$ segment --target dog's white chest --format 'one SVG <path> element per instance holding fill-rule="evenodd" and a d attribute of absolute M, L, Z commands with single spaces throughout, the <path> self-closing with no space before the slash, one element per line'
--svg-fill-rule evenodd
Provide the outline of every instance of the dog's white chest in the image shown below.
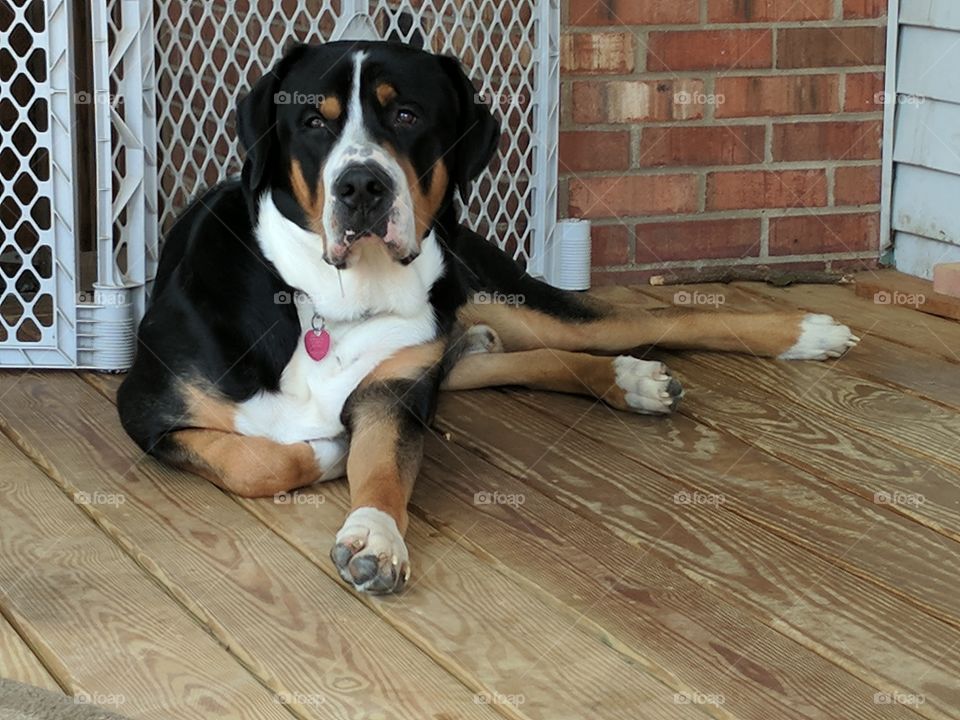
<path fill-rule="evenodd" d="M 240 433 L 267 437 L 285 443 L 336 437 L 345 431 L 340 415 L 346 400 L 366 376 L 382 362 L 402 348 L 430 341 L 435 333 L 432 313 L 426 312 L 421 317 L 406 317 L 387 315 L 346 323 L 328 323 L 327 329 L 331 337 L 330 351 L 322 360 L 312 360 L 301 341 L 283 373 L 279 393 L 261 393 L 242 404 L 237 415 L 237 428 Z M 301 326 L 305 334 L 310 328 L 310 319 L 301 312 Z"/>
<path fill-rule="evenodd" d="M 401 349 L 429 342 L 436 336 L 435 316 L 428 295 L 433 284 L 443 273 L 442 252 L 432 236 L 424 241 L 421 256 L 407 267 L 392 263 L 344 271 L 342 276 L 309 252 L 317 240 L 297 236 L 304 232 L 291 223 L 278 221 L 271 204 L 262 207 L 258 238 L 265 253 L 290 285 L 301 288 L 310 301 L 297 303 L 301 332 L 297 347 L 281 377 L 280 392 L 261 392 L 240 405 L 236 418 L 236 429 L 243 434 L 261 436 L 285 443 L 336 437 L 345 431 L 340 417 L 347 398 L 378 365 Z M 320 361 L 309 357 L 302 337 L 313 328 L 314 311 L 323 317 L 330 336 L 329 352 Z"/>

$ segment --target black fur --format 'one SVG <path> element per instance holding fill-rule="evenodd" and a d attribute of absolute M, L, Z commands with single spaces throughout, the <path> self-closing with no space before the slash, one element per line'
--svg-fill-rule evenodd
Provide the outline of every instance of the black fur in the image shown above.
<path fill-rule="evenodd" d="M 495 245 L 457 224 L 454 199 L 488 164 L 499 143 L 499 125 L 486 107 L 475 102 L 475 89 L 455 59 L 441 58 L 407 47 L 383 43 L 333 43 L 315 47 L 297 45 L 242 99 L 237 112 L 239 136 L 247 152 L 240 181 L 221 183 L 192 202 L 167 234 L 150 305 L 139 329 L 137 359 L 119 391 L 118 404 L 123 427 L 143 450 L 168 459 L 176 458 L 167 434 L 190 426 L 183 397 L 187 382 L 230 401 L 242 402 L 260 391 L 277 391 L 281 375 L 301 338 L 295 304 L 276 301 L 294 294 L 262 252 L 254 235 L 258 195 L 269 191 L 281 213 L 305 227 L 307 220 L 294 194 L 288 172 L 292 158 L 298 161 L 308 177 L 316 177 L 336 135 L 330 129 L 304 130 L 303 115 L 311 111 L 311 104 L 277 103 L 281 93 L 309 95 L 330 92 L 349 98 L 352 50 L 363 49 L 369 54 L 364 64 L 364 84 L 386 78 L 421 115 L 421 128 L 402 134 L 391 134 L 387 120 L 393 108 L 374 106 L 369 113 L 380 120 L 367 128 L 378 139 L 392 144 L 423 178 L 442 157 L 452 178 L 433 226 L 444 252 L 446 272 L 430 291 L 439 336 L 450 335 L 458 310 L 477 290 L 524 294 L 527 306 L 575 321 L 593 319 L 592 310 L 576 298 L 530 278 Z M 432 418 L 441 372 L 431 372 L 420 379 L 385 388 L 406 395 L 404 432 L 413 432 Z M 347 428 L 355 398 L 342 409 Z"/>

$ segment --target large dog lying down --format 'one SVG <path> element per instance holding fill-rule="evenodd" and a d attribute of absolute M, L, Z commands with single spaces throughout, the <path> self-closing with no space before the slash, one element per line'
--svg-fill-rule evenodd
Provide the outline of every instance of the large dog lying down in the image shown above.
<path fill-rule="evenodd" d="M 785 359 L 822 359 L 839 356 L 858 340 L 829 316 L 802 314 L 731 314 L 722 321 L 690 310 L 639 311 L 556 290 L 527 276 L 494 244 L 458 224 L 454 198 L 489 164 L 501 132 L 456 60 L 389 43 L 339 43 L 294 47 L 238 104 L 239 135 L 247 153 L 240 180 L 213 187 L 184 211 L 166 238 L 152 302 L 140 327 L 137 360 L 118 393 L 123 427 L 144 450 L 244 497 L 267 496 L 347 474 L 352 506 L 330 554 L 341 576 L 359 590 L 381 593 L 401 590 L 411 570 L 403 538 L 408 521 L 406 508 L 420 465 L 425 427 L 430 422 L 439 390 L 514 385 L 594 396 L 621 410 L 662 415 L 675 409 L 682 389 L 662 363 L 604 355 L 645 345 L 746 352 Z M 523 306 L 476 303 L 480 294 L 523 296 Z"/>

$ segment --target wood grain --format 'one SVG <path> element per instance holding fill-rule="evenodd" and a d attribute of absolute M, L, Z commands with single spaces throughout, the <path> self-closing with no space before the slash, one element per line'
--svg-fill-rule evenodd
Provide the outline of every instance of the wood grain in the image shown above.
<path fill-rule="evenodd" d="M 0 615 L 0 677 L 58 692 L 62 692 L 61 688 L 43 665 L 40 660 L 9 623 Z M 2 597 L 0 599 L 0 610 L 3 606 Z"/>
<path fill-rule="evenodd" d="M 956 625 L 960 619 L 960 596 L 957 592 L 958 555 L 956 542 L 903 516 L 893 506 L 879 506 L 763 452 L 752 445 L 788 412 L 763 398 L 749 398 L 747 392 L 734 385 L 729 393 L 688 379 L 701 376 L 699 367 L 690 372 L 680 373 L 688 389 L 681 415 L 670 418 L 667 431 L 687 440 L 682 443 L 647 443 L 643 430 L 610 413 L 592 413 L 585 431 L 655 470 L 668 473 L 705 492 L 736 499 L 726 506 L 837 564 L 907 598 L 918 606 Z M 836 450 L 837 436 L 826 435 L 801 417 L 793 428 L 798 447 L 805 447 L 811 456 Z M 701 436 L 704 452 L 690 453 L 686 448 L 698 449 L 696 437 Z M 528 397 L 532 406 L 542 401 L 537 397 Z M 567 406 L 569 398 L 558 401 Z M 730 432 L 739 427 L 737 437 Z"/>
<path fill-rule="evenodd" d="M 705 718 L 698 706 L 677 704 L 671 675 L 659 680 L 645 661 L 638 661 L 582 628 L 578 616 L 559 612 L 551 603 L 492 568 L 489 562 L 468 552 L 462 544 L 475 533 L 469 526 L 454 541 L 418 518 L 412 516 L 406 539 L 414 562 L 413 576 L 403 595 L 394 602 L 374 603 L 374 608 L 387 622 L 405 629 L 429 655 L 464 679 L 465 683 L 492 697 L 523 698 L 513 709 L 528 718 L 637 718 Z M 323 497 L 325 502 L 283 506 L 261 501 L 241 501 L 326 572 L 330 539 L 309 530 L 318 524 L 339 524 L 349 507 L 347 486 L 337 483 L 300 494 L 303 499 Z"/>
<path fill-rule="evenodd" d="M 960 320 L 960 299 L 934 292 L 933 282 L 894 271 L 890 270 L 858 275 L 855 289 L 858 297 L 876 301 L 887 299 L 891 302 L 896 302 L 898 298 L 915 302 L 911 307 L 918 311 L 957 321 Z"/>
<path fill-rule="evenodd" d="M 397 626 L 440 664 L 454 672 L 468 686 L 487 697 L 523 700 L 515 705 L 493 706 L 527 717 L 561 717 L 586 713 L 602 718 L 633 718 L 638 706 L 662 718 L 705 717 L 698 708 L 673 703 L 674 689 L 648 676 L 643 668 L 623 660 L 622 655 L 576 628 L 575 619 L 558 615 L 553 608 L 518 588 L 468 552 L 414 517 L 407 537 L 414 559 L 413 580 L 398 601 L 373 602 L 364 628 L 372 635 L 380 634 L 382 627 Z M 269 500 L 248 501 L 236 500 L 296 547 L 332 578 L 336 576 L 328 558 L 329 546 L 349 507 L 346 483 L 327 483 L 297 494 L 295 503 L 277 504 Z M 575 685 L 562 681 L 566 673 L 581 678 Z M 92 381 L 109 391 L 113 382 Z"/>
<path fill-rule="evenodd" d="M 884 340 L 859 346 L 838 361 L 825 363 L 775 362 L 743 356 L 696 353 L 669 360 L 674 366 L 720 390 L 744 385 L 753 398 L 759 390 L 783 415 L 783 423 L 771 426 L 760 438 L 766 451 L 873 501 L 892 502 L 891 508 L 960 540 L 960 510 L 955 501 L 960 491 L 960 416 L 955 409 L 904 392 L 894 384 L 882 384 L 861 375 L 862 358 L 888 355 L 888 365 L 905 365 L 900 355 L 907 349 Z M 726 307 L 755 312 L 757 303 L 772 305 L 769 301 L 732 289 L 712 285 L 701 292 L 725 293 Z M 797 425 L 814 424 L 818 432 L 836 445 L 836 451 L 809 453 L 809 433 L 796 433 Z M 753 437 L 750 427 L 742 427 L 738 437 L 750 442 Z M 952 384 L 956 386 L 960 372 L 955 370 Z M 704 369 L 683 365 L 690 360 Z M 877 453 L 878 439 L 882 441 L 883 452 Z M 662 293 L 654 291 L 649 294 L 662 298 Z"/>
<path fill-rule="evenodd" d="M 416 508 L 447 533 L 458 536 L 471 527 L 465 538 L 523 580 L 544 589 L 606 634 L 613 645 L 633 649 L 700 692 L 720 692 L 727 698 L 723 709 L 740 717 L 792 717 L 834 712 L 843 717 L 873 717 L 872 689 L 836 672 L 821 654 L 872 684 L 887 688 L 899 685 L 858 660 L 853 647 L 869 647 L 876 657 L 902 658 L 902 626 L 891 622 L 873 629 L 866 614 L 844 613 L 834 624 L 826 620 L 821 603 L 835 602 L 838 583 L 829 578 L 823 591 L 812 579 L 804 553 L 782 541 L 788 552 L 776 555 L 775 576 L 767 578 L 763 555 L 777 549 L 778 540 L 730 513 L 700 513 L 694 518 L 684 516 L 692 510 L 671 502 L 648 502 L 606 486 L 644 472 L 623 458 L 606 463 L 610 453 L 589 440 L 574 438 L 551 450 L 536 441 L 552 423 L 521 406 L 504 421 L 497 403 L 497 419 L 484 428 L 482 442 L 509 453 L 514 445 L 535 445 L 529 453 L 541 461 L 513 472 L 530 480 L 533 488 L 504 473 L 490 473 L 459 445 L 459 432 L 452 443 L 428 442 L 428 459 L 414 501 Z M 613 534 L 601 521 L 628 503 L 630 516 L 661 522 L 656 530 Z M 473 498 L 479 483 L 473 473 L 480 474 L 486 490 L 525 496 L 521 506 L 476 505 Z M 919 643 L 923 668 L 934 667 L 950 644 L 935 632 L 929 634 L 941 652 Z M 552 500 L 542 493 L 540 478 L 550 483 Z M 590 478 L 589 489 L 567 479 Z M 865 610 L 890 610 L 884 600 Z M 921 672 L 914 672 L 908 682 L 915 687 Z M 591 519 L 580 514 L 587 507 L 597 514 Z M 895 630 L 896 640 L 885 635 L 886 625 Z M 939 683 L 952 675 L 937 669 Z M 514 424 L 521 415 L 531 424 Z M 830 678 L 828 691 L 819 678 Z M 449 414 L 446 400 L 441 415 Z"/>
<path fill-rule="evenodd" d="M 876 335 L 898 344 L 907 346 L 953 363 L 960 363 L 960 324 L 955 322 L 903 308 L 877 304 L 858 297 L 848 288 L 828 286 L 807 286 L 801 285 L 775 289 L 756 283 L 737 283 L 736 287 L 767 297 L 780 298 L 795 307 L 813 312 L 831 314 L 858 331 L 859 336 Z"/>
<path fill-rule="evenodd" d="M 96 527 L 74 501 L 45 476 L 4 437 L 0 436 L 0 453 L 5 471 L 0 478 L 0 582 L 3 610 L 62 685 L 72 693 L 86 693 L 110 709 L 139 718 L 290 718 L 289 714 L 203 630 L 128 557 Z"/>
<path fill-rule="evenodd" d="M 91 504 L 85 509 L 193 615 L 167 627 L 171 634 L 198 621 L 265 685 L 301 717 L 381 717 L 417 719 L 436 716 L 487 718 L 497 716 L 489 707 L 473 702 L 473 693 L 416 649 L 398 632 L 375 619 L 358 599 L 330 577 L 316 572 L 298 553 L 213 485 L 143 458 L 120 428 L 114 406 L 72 374 L 2 375 L 0 381 L 4 425 L 68 492 L 123 497 L 122 504 Z M 305 530 L 329 542 L 336 527 L 315 524 Z"/>
<path fill-rule="evenodd" d="M 960 539 L 960 508 L 955 501 L 960 495 L 960 416 L 956 412 L 836 370 L 837 365 L 818 366 L 804 363 L 778 363 L 743 357 L 723 357 L 695 354 L 672 363 L 700 382 L 730 389 L 733 396 L 762 399 L 764 394 L 778 399 L 777 410 L 783 418 L 774 424 L 769 415 L 762 436 L 751 435 L 751 443 L 871 499 L 878 493 L 891 492 L 920 495 L 928 501 L 917 505 L 898 505 L 897 509 L 922 522 L 927 518 L 955 539 Z M 802 435 L 819 434 L 821 446 L 834 446 L 827 452 L 812 453 L 803 446 Z M 732 390 L 735 382 L 750 385 L 748 391 Z M 724 428 L 744 438 L 742 423 L 739 433 L 726 424 Z M 797 426 L 810 425 L 810 432 L 797 433 Z"/>
<path fill-rule="evenodd" d="M 956 545 L 897 516 L 878 514 L 872 506 L 685 417 L 651 420 L 614 413 L 587 400 L 520 392 L 511 394 L 545 413 L 541 416 L 499 401 L 496 413 L 485 414 L 483 393 L 461 393 L 444 400 L 443 425 L 457 442 L 471 445 L 489 460 L 594 522 L 600 522 L 625 540 L 667 552 L 677 571 L 707 579 L 725 596 L 763 607 L 769 619 L 798 613 L 814 644 L 847 655 L 853 661 L 874 656 L 886 637 L 901 637 L 886 648 L 887 657 L 896 658 L 902 641 L 906 652 L 923 657 L 930 668 L 938 655 L 928 653 L 931 641 L 956 661 L 956 630 L 917 613 L 914 602 L 935 603 L 950 614 L 957 610 Z M 675 492 L 723 496 L 722 515 L 693 504 L 675 518 L 669 512 Z M 898 677 L 903 687 L 915 686 L 925 663 L 889 665 L 909 672 Z M 849 611 L 860 629 L 851 628 L 836 609 L 827 614 L 831 598 Z M 916 573 L 900 570 L 932 552 L 931 562 Z M 861 580 L 863 574 L 881 575 L 898 590 L 884 593 L 886 584 Z M 919 618 L 918 627 L 901 636 L 903 615 Z M 856 619 L 866 597 L 881 605 Z M 916 600 L 899 598 L 906 581 Z M 666 481 L 662 473 L 681 480 L 683 485 Z M 821 600 L 810 606 L 804 592 Z M 891 604 L 899 610 L 893 614 L 881 610 Z M 835 635 L 850 645 L 836 645 Z M 937 641 L 945 631 L 950 641 Z M 641 464 L 633 465 L 618 452 Z M 861 642 L 865 654 L 856 651 Z"/>
<path fill-rule="evenodd" d="M 847 354 L 837 369 L 848 373 L 875 380 L 949 407 L 960 409 L 960 384 L 957 380 L 959 370 L 956 363 L 946 361 L 926 350 L 918 350 L 886 339 L 871 332 L 864 332 L 862 341 L 853 352 Z M 752 312 L 794 310 L 784 293 L 776 289 L 756 283 L 729 285 L 710 285 L 699 288 L 704 293 L 722 293 L 724 300 L 723 311 L 731 310 Z M 830 314 L 855 327 L 856 313 L 850 313 L 844 301 L 854 296 L 851 291 L 845 290 L 846 296 L 842 296 L 817 310 Z M 638 288 L 637 290 L 668 304 L 671 296 L 660 288 Z"/>
<path fill-rule="evenodd" d="M 927 423 L 950 420 L 944 412 L 960 403 L 955 365 L 929 330 L 914 326 L 907 332 L 864 333 L 865 341 L 835 369 L 844 380 L 815 398 L 795 394 L 823 365 L 764 366 L 753 393 L 739 391 L 758 361 L 722 356 L 690 355 L 676 363 L 690 391 L 681 416 L 660 420 L 615 413 L 588 400 L 519 392 L 452 393 L 442 401 L 439 425 L 455 442 L 428 439 L 428 458 L 413 501 L 416 613 L 402 603 L 374 602 L 370 607 L 473 689 L 517 690 L 515 653 L 533 667 L 535 702 L 498 710 L 537 716 L 581 717 L 587 693 L 550 706 L 542 700 L 544 685 L 562 683 L 568 676 L 545 671 L 502 629 L 504 607 L 521 607 L 548 617 L 534 629 L 576 623 L 577 641 L 544 656 L 555 665 L 600 641 L 664 684 L 651 686 L 643 716 L 657 717 L 664 689 L 727 693 L 723 706 L 700 708 L 714 717 L 906 717 L 954 718 L 960 709 L 957 544 L 918 524 L 952 533 L 957 477 L 924 473 L 952 471 L 942 458 L 915 456 L 914 437 L 893 442 L 862 428 L 870 412 L 896 407 L 905 417 L 916 409 Z M 337 526 L 345 501 L 343 487 L 320 486 L 326 504 L 285 509 L 258 501 L 247 506 L 325 572 L 327 546 L 316 525 Z M 899 322 L 901 308 L 865 306 L 847 289 L 816 287 L 803 299 L 823 311 L 868 328 Z M 781 290 L 739 284 L 725 287 L 726 310 L 786 308 L 800 288 Z M 931 498 L 922 510 L 873 504 L 874 487 L 915 488 L 925 482 Z M 663 305 L 680 289 L 615 288 L 594 293 L 612 301 L 647 307 Z M 474 493 L 493 489 L 526 497 L 521 507 L 475 504 Z M 925 696 L 926 703 L 914 707 L 876 705 L 873 691 Z M 675 494 L 686 491 L 724 497 L 721 505 L 677 504 Z M 84 376 L 108 395 L 115 378 Z M 776 443 L 759 439 L 770 424 L 782 434 Z M 878 432 L 892 431 L 894 414 L 888 413 Z M 491 622 L 498 627 L 462 652 Z M 933 323 L 941 338 L 951 331 Z M 486 600 L 503 597 L 499 608 Z M 522 641 L 539 631 L 526 629 Z"/>

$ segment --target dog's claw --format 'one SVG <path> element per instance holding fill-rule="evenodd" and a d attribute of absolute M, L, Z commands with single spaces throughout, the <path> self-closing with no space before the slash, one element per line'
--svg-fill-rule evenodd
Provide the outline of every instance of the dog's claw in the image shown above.
<path fill-rule="evenodd" d="M 394 519 L 385 513 L 370 507 L 364 507 L 353 511 L 348 517 L 338 534 L 331 552 L 331 558 L 341 577 L 359 591 L 377 594 L 397 592 L 402 589 L 410 575 L 410 566 L 406 547 Z"/>
<path fill-rule="evenodd" d="M 623 391 L 625 407 L 620 408 L 644 414 L 666 414 L 672 412 L 676 407 L 682 394 L 682 386 L 662 363 L 642 360 L 628 356 L 620 356 L 613 360 L 617 386 Z"/>

